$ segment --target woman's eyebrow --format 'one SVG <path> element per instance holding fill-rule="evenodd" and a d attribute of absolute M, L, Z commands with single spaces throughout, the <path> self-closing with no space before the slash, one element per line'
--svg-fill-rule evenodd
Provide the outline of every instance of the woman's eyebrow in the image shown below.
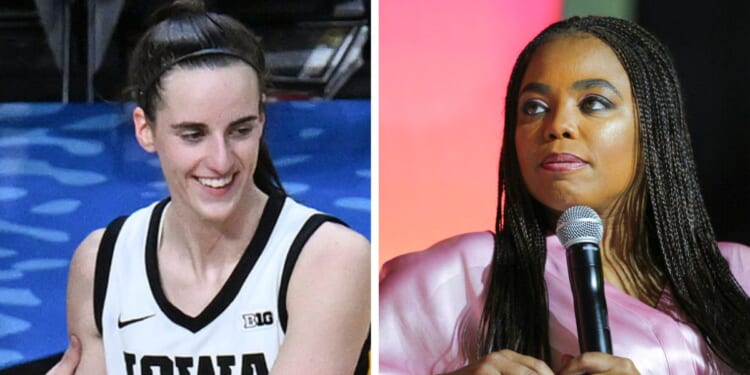
<path fill-rule="evenodd" d="M 176 130 L 193 130 L 206 128 L 207 126 L 206 124 L 198 122 L 183 121 L 178 123 L 170 124 L 169 127 Z"/>
<path fill-rule="evenodd" d="M 535 92 L 543 94 L 548 94 L 552 91 L 550 86 L 542 83 L 536 82 L 531 82 L 524 86 L 520 92 L 520 93 L 529 92 Z"/>
<path fill-rule="evenodd" d="M 259 117 L 258 115 L 247 115 L 249 116 L 244 116 L 235 120 L 231 121 L 228 125 L 229 126 L 234 126 L 236 125 L 254 121 L 260 118 Z"/>
<path fill-rule="evenodd" d="M 573 89 L 581 91 L 581 90 L 585 90 L 596 87 L 603 87 L 608 89 L 612 91 L 616 94 L 622 99 L 622 95 L 611 83 L 604 79 L 585 79 L 577 81 L 572 85 Z"/>
<path fill-rule="evenodd" d="M 198 129 L 207 128 L 208 126 L 207 124 L 200 122 L 185 121 L 177 123 L 171 124 L 170 123 L 169 127 L 177 130 L 186 129 Z M 259 119 L 259 115 L 248 115 L 234 120 L 229 123 L 228 126 L 234 126 Z"/>

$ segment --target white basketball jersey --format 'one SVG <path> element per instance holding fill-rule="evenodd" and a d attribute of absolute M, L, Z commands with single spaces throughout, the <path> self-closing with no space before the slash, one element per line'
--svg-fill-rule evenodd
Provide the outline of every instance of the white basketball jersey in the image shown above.
<path fill-rule="evenodd" d="M 108 374 L 158 374 L 162 375 L 213 374 L 267 374 L 274 362 L 283 340 L 286 326 L 286 288 L 300 250 L 311 234 L 323 221 L 334 220 L 283 196 L 271 196 L 265 208 L 256 233 L 223 288 L 199 315 L 193 317 L 186 315 L 166 299 L 159 275 L 157 256 L 159 226 L 168 199 L 137 211 L 126 219 L 114 243 L 113 252 L 107 253 L 105 243 L 114 239 L 103 238 L 98 257 L 95 279 L 95 315 L 103 337 Z"/>

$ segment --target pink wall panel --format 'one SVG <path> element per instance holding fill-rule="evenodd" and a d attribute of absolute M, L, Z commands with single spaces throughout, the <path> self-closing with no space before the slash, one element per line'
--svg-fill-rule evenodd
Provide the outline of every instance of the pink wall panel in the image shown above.
<path fill-rule="evenodd" d="M 562 0 L 476 0 L 459 2 L 442 0 L 380 0 L 379 41 L 380 184 L 379 229 L 381 262 L 406 252 L 421 250 L 442 239 L 461 232 L 492 229 L 496 210 L 497 170 L 502 133 L 505 89 L 515 58 L 525 44 L 548 24 L 561 18 Z"/>

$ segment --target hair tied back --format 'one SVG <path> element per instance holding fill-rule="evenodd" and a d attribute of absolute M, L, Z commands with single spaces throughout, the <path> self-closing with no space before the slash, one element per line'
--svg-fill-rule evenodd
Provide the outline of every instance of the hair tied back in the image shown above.
<path fill-rule="evenodd" d="M 202 14 L 206 12 L 205 3 L 201 0 L 176 0 L 169 4 L 168 4 L 156 10 L 149 20 L 148 25 L 151 26 L 155 25 L 167 19 L 184 17 L 198 14 Z"/>

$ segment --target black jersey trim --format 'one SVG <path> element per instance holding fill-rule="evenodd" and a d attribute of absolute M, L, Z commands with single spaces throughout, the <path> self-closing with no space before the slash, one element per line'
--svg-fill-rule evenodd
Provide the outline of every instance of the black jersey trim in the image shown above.
<path fill-rule="evenodd" d="M 286 299 L 289 281 L 295 265 L 301 253 L 302 249 L 309 239 L 312 234 L 325 222 L 333 222 L 347 226 L 344 222 L 334 217 L 322 214 L 316 214 L 309 217 L 295 238 L 287 255 L 283 269 L 278 302 L 279 321 L 283 332 L 286 332 L 288 320 L 288 311 L 286 307 Z M 369 373 L 370 365 L 370 331 L 363 344 L 354 372 L 355 375 L 364 375 Z"/>
<path fill-rule="evenodd" d="M 234 269 L 221 289 L 201 313 L 194 317 L 187 315 L 169 301 L 164 294 L 158 269 L 157 250 L 159 227 L 164 206 L 154 208 L 149 226 L 145 255 L 147 273 L 151 291 L 159 307 L 170 320 L 194 333 L 205 327 L 220 315 L 236 297 L 246 279 L 252 270 L 264 249 L 282 210 L 286 196 L 282 195 L 270 195 L 262 214 L 256 232 Z"/>
<path fill-rule="evenodd" d="M 363 345 L 360 355 L 354 371 L 354 375 L 366 375 L 370 373 L 370 363 L 371 333 L 372 332 L 368 331 L 368 335 Z"/>
<path fill-rule="evenodd" d="M 344 222 L 334 217 L 322 214 L 314 214 L 308 218 L 298 233 L 291 245 L 284 264 L 278 298 L 278 306 L 279 320 L 281 324 L 282 331 L 286 332 L 288 316 L 288 312 L 286 306 L 286 299 L 289 281 L 291 277 L 292 272 L 301 252 L 303 247 L 307 242 L 312 234 L 325 222 L 333 222 L 346 225 Z"/>
<path fill-rule="evenodd" d="M 95 323 L 100 334 L 103 334 L 102 316 L 111 267 L 115 243 L 121 229 L 128 216 L 120 216 L 108 224 L 104 232 L 97 252 L 94 277 L 94 296 L 93 303 Z"/>

